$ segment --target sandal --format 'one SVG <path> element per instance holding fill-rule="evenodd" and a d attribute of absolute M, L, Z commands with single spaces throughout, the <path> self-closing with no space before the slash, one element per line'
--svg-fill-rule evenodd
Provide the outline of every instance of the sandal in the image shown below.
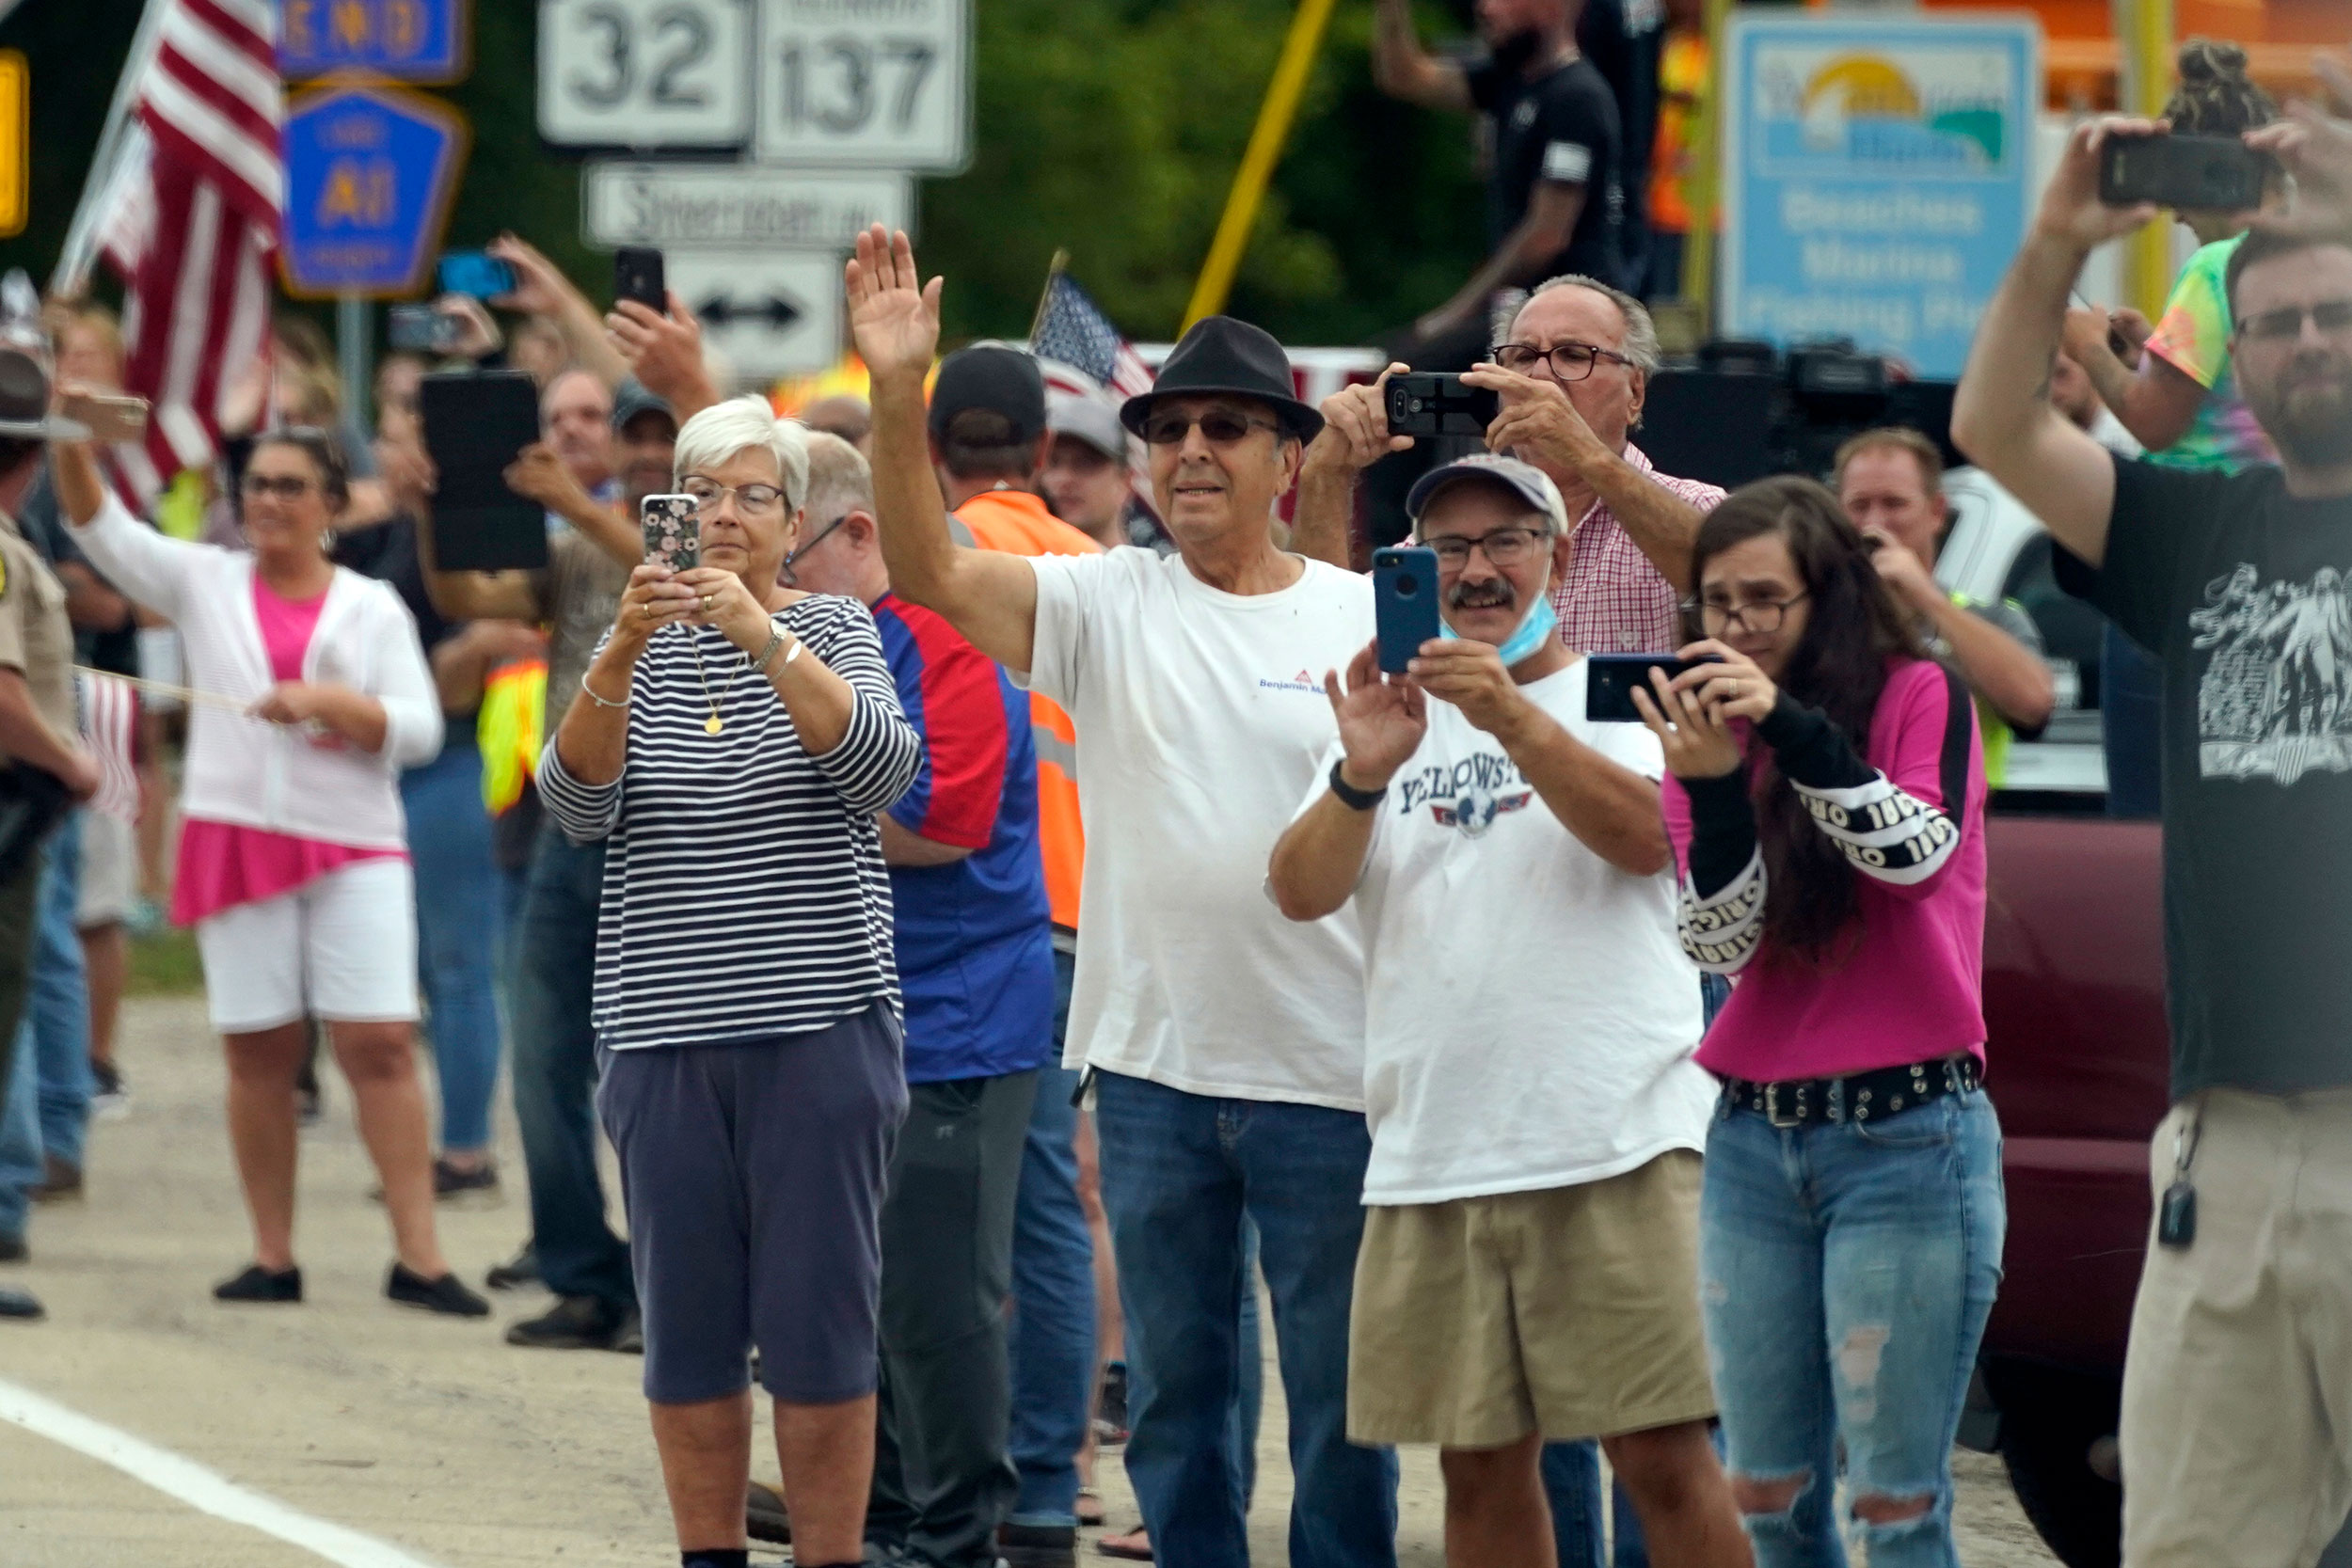
<path fill-rule="evenodd" d="M 1096 1544 L 1098 1552 L 1106 1557 L 1127 1560 L 1151 1561 L 1154 1560 L 1147 1530 L 1140 1525 L 1123 1535 L 1100 1537 Z"/>
<path fill-rule="evenodd" d="M 1105 1509 L 1100 1493 L 1091 1487 L 1078 1489 L 1073 1512 L 1078 1527 L 1088 1528 L 1101 1528 L 1106 1522 Z"/>

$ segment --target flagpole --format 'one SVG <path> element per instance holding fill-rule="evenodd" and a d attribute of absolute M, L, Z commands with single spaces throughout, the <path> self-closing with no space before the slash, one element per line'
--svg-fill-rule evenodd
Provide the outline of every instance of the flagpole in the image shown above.
<path fill-rule="evenodd" d="M 1051 258 L 1047 278 L 1035 311 L 1029 335 L 1030 341 L 1034 343 L 1041 325 L 1052 296 L 1054 280 L 1067 270 L 1069 252 L 1066 247 L 1057 247 Z"/>
<path fill-rule="evenodd" d="M 86 289 L 88 270 L 95 254 L 97 230 L 104 214 L 98 211 L 101 197 L 110 188 L 116 164 L 120 156 L 141 81 L 160 50 L 162 25 L 172 0 L 148 0 L 125 61 L 77 206 L 51 280 L 52 293 L 77 296 Z"/>

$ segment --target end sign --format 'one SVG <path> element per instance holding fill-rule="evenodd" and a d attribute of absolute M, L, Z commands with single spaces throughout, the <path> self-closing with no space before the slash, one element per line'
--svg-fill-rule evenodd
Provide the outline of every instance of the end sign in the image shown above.
<path fill-rule="evenodd" d="M 284 128 L 287 194 L 281 253 L 290 292 L 305 298 L 347 293 L 381 296 L 410 294 L 423 288 L 467 148 L 468 129 L 459 116 L 433 99 L 388 86 L 330 86 L 291 103 Z"/>
<path fill-rule="evenodd" d="M 280 76 L 289 81 L 309 80 L 341 71 L 363 71 L 412 82 L 442 84 L 459 81 L 468 73 L 469 31 L 466 0 L 278 0 L 278 57 Z"/>

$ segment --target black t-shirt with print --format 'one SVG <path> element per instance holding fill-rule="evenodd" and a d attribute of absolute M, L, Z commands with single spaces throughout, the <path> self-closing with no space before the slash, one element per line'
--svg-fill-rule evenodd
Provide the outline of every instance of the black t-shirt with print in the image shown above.
<path fill-rule="evenodd" d="M 1493 144 L 1489 185 L 1490 241 L 1498 246 L 1524 218 L 1539 182 L 1583 186 L 1584 197 L 1567 245 L 1539 275 L 1544 277 L 1575 272 L 1622 286 L 1624 267 L 1620 240 L 1622 141 L 1615 98 L 1607 82 L 1591 62 L 1580 56 L 1532 80 L 1489 63 L 1469 71 L 1466 80 L 1474 104 L 1491 119 Z"/>
<path fill-rule="evenodd" d="M 2234 475 L 2182 470 L 2117 457 L 2117 491 L 2104 564 L 2095 571 L 2061 548 L 2056 553 L 2059 583 L 2095 605 L 2162 662 L 2164 887 L 2175 1098 L 2215 1085 L 2280 1094 L 2352 1084 L 2352 966 L 2345 950 L 2352 874 L 2352 498 L 2296 499 L 2276 467 L 2256 466 Z"/>

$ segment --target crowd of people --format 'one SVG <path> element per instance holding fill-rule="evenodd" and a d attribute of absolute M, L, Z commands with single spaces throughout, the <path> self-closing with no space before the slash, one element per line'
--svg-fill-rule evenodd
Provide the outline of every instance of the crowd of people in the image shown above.
<path fill-rule="evenodd" d="M 321 1043 L 344 1073 L 392 1234 L 389 1300 L 461 1320 L 492 1313 L 439 1250 L 436 1209 L 501 1192 L 489 1127 L 503 1054 L 525 1152 L 530 1233 L 487 1286 L 546 1285 L 552 1303 L 504 1328 L 517 1347 L 637 1353 L 683 1568 L 742 1568 L 751 1538 L 790 1541 L 803 1565 L 1059 1568 L 1101 1516 L 1096 1450 L 1120 1441 L 1143 1522 L 1097 1549 L 1188 1566 L 1247 1562 L 1266 1297 L 1288 1418 L 1292 1562 L 1373 1568 L 1396 1561 L 1397 1444 L 1438 1449 L 1449 1563 L 1820 1565 L 1953 1563 L 1951 1447 L 1999 1278 L 2006 1213 L 1981 995 L 1988 795 L 2057 701 L 2032 621 L 1939 587 L 1943 460 L 1929 434 L 1888 427 L 1847 441 L 1830 472 L 1721 488 L 1657 471 L 1633 438 L 1661 347 L 1616 237 L 1621 196 L 1570 173 L 1572 123 L 1615 124 L 1548 3 L 1494 3 L 1495 66 L 1467 71 L 1420 52 L 1401 4 L 1379 12 L 1382 82 L 1409 98 L 1493 113 L 1544 176 L 1494 267 L 1431 325 L 1478 332 L 1470 382 L 1498 400 L 1482 452 L 1421 464 L 1396 499 L 1435 566 L 1444 633 L 1384 670 L 1352 521 L 1411 441 L 1388 428 L 1380 379 L 1308 405 L 1274 337 L 1224 315 L 1197 323 L 1138 397 L 1054 397 L 1025 350 L 982 341 L 939 358 L 941 282 L 878 227 L 846 267 L 851 332 L 872 390 L 787 418 L 726 388 L 682 301 L 599 311 L 534 249 L 504 238 L 520 327 L 452 297 L 462 364 L 531 370 L 543 426 L 504 480 L 548 515 L 543 570 L 447 569 L 420 407 L 422 358 L 382 365 L 373 440 L 350 428 L 323 344 L 291 321 L 249 388 L 219 475 L 135 517 L 85 422 L 120 370 L 107 320 L 86 307 L 0 336 L 1 1256 L 24 1259 L 28 1200 L 79 1192 L 89 1106 L 125 1092 L 109 1044 L 142 893 L 196 932 L 253 1249 L 214 1295 L 245 1310 L 299 1305 L 294 1174 Z M 2325 950 L 2342 861 L 2352 646 L 2352 78 L 2327 68 L 2336 115 L 2257 100 L 2231 50 L 2185 52 L 2181 119 L 2242 134 L 2295 178 L 2259 214 L 2184 214 L 2206 239 L 2159 327 L 2068 309 L 2087 253 L 2157 216 L 2097 200 L 2102 119 L 2077 131 L 1979 336 L 1948 434 L 2048 527 L 2061 580 L 2142 651 L 2158 708 L 2176 1104 L 2151 1153 L 2158 1207 L 2125 1376 L 2125 1556 L 2134 1565 L 2313 1561 L 2352 1504 L 2343 1423 L 2351 1010 Z M 175 864 L 153 874 L 164 716 L 107 728 L 75 669 L 137 674 L 181 699 Z M 1677 654 L 1631 694 L 1639 723 L 1591 718 L 1592 654 Z M 697 519 L 691 564 L 649 553 L 639 507 L 676 495 Z M 754 1383 L 771 1395 L 781 1489 L 752 1483 Z M 597 1176 L 599 1131 L 618 1156 L 625 1241 Z M 1152 527 L 1129 505 L 1131 442 L 1148 455 Z"/>

